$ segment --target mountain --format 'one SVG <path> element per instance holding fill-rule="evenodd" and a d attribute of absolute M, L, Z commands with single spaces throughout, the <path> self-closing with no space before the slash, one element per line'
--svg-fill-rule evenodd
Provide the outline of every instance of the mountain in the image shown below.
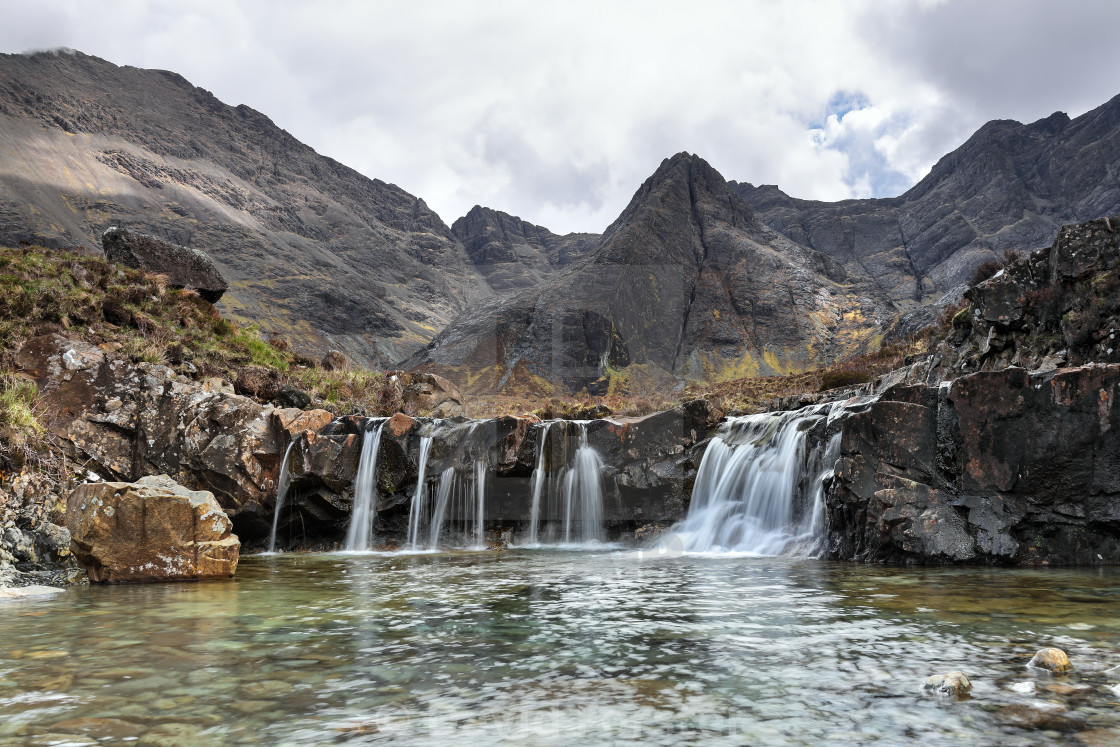
<path fill-rule="evenodd" d="M 43 53 L 0 56 L 0 245 L 101 246 L 100 233 L 112 225 L 144 232 L 204 251 L 214 259 L 231 285 L 220 305 L 227 317 L 254 322 L 312 353 L 340 347 L 361 363 L 387 365 L 409 355 L 476 299 L 491 296 L 491 290 L 450 228 L 420 199 L 391 184 L 366 177 L 304 145 L 260 113 L 245 106 L 230 107 L 175 73 L 119 66 L 81 53 Z"/>
<path fill-rule="evenodd" d="M 967 281 L 974 267 L 1009 250 L 1020 252 L 1050 245 L 1062 224 L 1099 218 L 1120 211 L 1120 100 L 1120 96 L 1074 120 L 1060 112 L 1028 125 L 1004 119 L 987 123 L 956 150 L 943 157 L 923 180 L 899 197 L 826 203 L 792 198 L 775 187 L 732 182 L 732 188 L 753 207 L 760 220 L 792 240 L 839 260 L 861 292 L 892 299 L 903 309 L 926 304 Z"/>
<path fill-rule="evenodd" d="M 451 228 L 454 235 L 462 244 L 471 262 L 493 290 L 499 294 L 534 286 L 594 248 L 600 239 L 599 234 L 577 233 L 559 236 L 540 226 L 533 225 L 519 218 L 493 209 L 475 206 L 468 214 L 454 222 Z"/>
<path fill-rule="evenodd" d="M 627 385 L 636 375 L 666 384 L 688 379 L 709 379 L 802 370 L 865 346 L 875 323 L 893 315 L 889 304 L 853 295 L 842 266 L 824 254 L 799 246 L 761 223 L 750 207 L 707 162 L 697 156 L 682 153 L 664 161 L 592 250 L 537 286 L 479 306 L 462 315 L 403 365 L 447 374 L 470 391 L 608 390 Z"/>

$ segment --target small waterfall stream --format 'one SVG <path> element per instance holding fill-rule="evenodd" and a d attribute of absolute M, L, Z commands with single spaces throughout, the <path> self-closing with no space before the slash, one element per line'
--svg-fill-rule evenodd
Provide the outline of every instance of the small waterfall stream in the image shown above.
<path fill-rule="evenodd" d="M 274 516 L 270 536 L 268 550 L 269 554 L 275 552 L 276 537 L 281 509 L 288 492 L 290 485 L 289 465 L 290 457 L 295 442 L 294 440 L 288 445 L 281 463 L 278 480 L 274 511 Z"/>
<path fill-rule="evenodd" d="M 420 540 L 421 524 L 425 516 L 425 506 L 427 494 L 426 473 L 429 450 L 433 439 L 429 436 L 422 436 L 420 440 L 419 467 L 418 478 L 410 509 L 408 532 L 409 548 L 415 550 L 420 549 L 419 540 Z"/>
<path fill-rule="evenodd" d="M 485 515 L 486 481 L 489 465 L 487 460 L 484 456 L 474 462 L 474 476 L 473 489 L 475 508 L 475 545 L 477 549 L 485 549 Z"/>
<path fill-rule="evenodd" d="M 346 541 L 344 547 L 345 551 L 354 552 L 368 551 L 372 549 L 372 537 L 373 523 L 376 513 L 377 462 L 382 432 L 386 419 L 380 419 L 367 425 L 363 433 L 362 448 L 354 488 L 354 501 Z"/>
<path fill-rule="evenodd" d="M 588 421 L 551 421 L 540 424 L 537 436 L 537 459 L 530 483 L 531 503 L 529 527 L 525 540 L 529 546 L 540 545 L 543 530 L 546 541 L 574 544 L 600 542 L 605 538 L 602 480 L 603 460 L 588 442 Z M 560 431 L 560 439 L 549 439 L 555 425 Z M 561 453 L 553 453 L 558 447 Z"/>
<path fill-rule="evenodd" d="M 841 405 L 832 402 L 785 413 L 766 413 L 729 419 L 711 441 L 700 463 L 687 518 L 673 529 L 685 552 L 733 552 L 765 556 L 785 554 L 812 555 L 819 551 L 824 525 L 823 481 L 835 459 L 839 436 L 811 449 L 807 443 L 807 431 L 833 414 Z"/>

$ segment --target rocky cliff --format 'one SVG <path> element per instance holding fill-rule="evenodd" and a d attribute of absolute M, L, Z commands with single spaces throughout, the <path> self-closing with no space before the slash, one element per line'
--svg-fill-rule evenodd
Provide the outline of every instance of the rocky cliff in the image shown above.
<path fill-rule="evenodd" d="M 475 206 L 467 215 L 456 220 L 451 228 L 473 264 L 495 292 L 502 293 L 524 289 L 540 284 L 558 271 L 590 252 L 598 243 L 600 236 L 596 234 L 576 233 L 560 236 L 543 227 L 531 224 L 519 218 L 493 209 Z"/>
<path fill-rule="evenodd" d="M 827 256 L 797 245 L 761 223 L 750 208 L 703 158 L 683 153 L 666 160 L 637 192 L 628 207 L 603 235 L 596 249 L 539 286 L 466 312 L 405 364 L 409 368 L 431 369 L 466 384 L 469 391 L 528 388 L 539 393 L 582 390 L 606 393 L 639 374 L 663 382 L 789 372 L 821 364 L 859 349 L 891 311 L 890 304 L 854 293 L 841 266 Z"/>
<path fill-rule="evenodd" d="M 263 115 L 245 106 L 229 106 L 175 73 L 118 66 L 80 53 L 0 55 L 0 245 L 16 246 L 22 241 L 50 246 L 101 246 L 101 233 L 111 225 L 133 229 L 208 253 L 231 285 L 220 307 L 230 318 L 253 321 L 309 352 L 341 348 L 354 360 L 385 366 L 415 351 L 473 300 L 491 293 L 453 233 L 423 201 L 396 186 L 365 177 L 302 144 Z"/>
<path fill-rule="evenodd" d="M 1006 120 L 989 122 L 957 149 L 943 157 L 926 177 L 900 197 L 826 203 L 792 198 L 770 184 L 756 187 L 748 183 L 732 183 L 735 191 L 751 204 L 762 221 L 794 241 L 824 253 L 842 263 L 854 283 L 865 293 L 894 300 L 904 309 L 929 302 L 966 282 L 974 266 L 1002 255 L 1003 251 L 1028 252 L 1050 243 L 1063 223 L 1084 221 L 1120 212 L 1120 96 L 1074 120 L 1060 112 L 1028 125 Z"/>

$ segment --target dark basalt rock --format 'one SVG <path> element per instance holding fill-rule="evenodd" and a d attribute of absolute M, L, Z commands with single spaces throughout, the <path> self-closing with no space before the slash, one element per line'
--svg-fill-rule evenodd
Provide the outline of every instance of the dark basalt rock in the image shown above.
<path fill-rule="evenodd" d="M 210 303 L 217 303 L 228 288 L 228 284 L 210 258 L 202 251 L 177 245 L 157 238 L 116 227 L 110 227 L 102 235 L 102 244 L 107 258 L 112 262 L 166 276 L 171 287 L 193 290 Z"/>
<path fill-rule="evenodd" d="M 971 374 L 937 387 L 901 387 L 887 391 L 864 411 L 842 420 L 841 452 L 827 494 L 829 556 L 846 559 L 927 563 L 1077 564 L 1117 563 L 1120 557 L 1120 409 L 1114 405 L 1120 390 L 1120 364 L 1100 364 L 1033 374 L 1019 368 Z"/>

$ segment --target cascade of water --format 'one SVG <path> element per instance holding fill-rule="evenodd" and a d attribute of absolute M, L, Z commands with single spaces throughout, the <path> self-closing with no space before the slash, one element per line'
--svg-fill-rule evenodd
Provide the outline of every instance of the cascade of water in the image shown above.
<path fill-rule="evenodd" d="M 732 551 L 771 556 L 784 553 L 811 554 L 817 551 L 824 524 L 823 481 L 839 443 L 834 437 L 826 448 L 807 449 L 807 431 L 831 414 L 840 405 L 829 403 L 787 413 L 767 413 L 730 419 L 705 450 L 694 486 L 688 516 L 674 529 L 685 551 L 702 552 Z"/>
<path fill-rule="evenodd" d="M 409 544 L 412 549 L 419 549 L 420 528 L 424 516 L 427 488 L 425 483 L 428 453 L 432 440 L 431 436 L 422 436 L 420 440 L 419 471 L 417 485 L 411 502 L 408 532 L 409 538 Z"/>
<path fill-rule="evenodd" d="M 602 539 L 603 511 L 603 501 L 601 481 L 601 471 L 604 465 L 600 456 L 588 443 L 586 422 L 579 422 L 579 444 L 572 463 L 568 468 L 563 480 L 565 518 L 563 531 L 565 543 L 598 541 Z"/>
<path fill-rule="evenodd" d="M 444 519 L 449 500 L 452 494 L 456 476 L 454 466 L 446 468 L 441 474 L 437 492 L 437 499 L 430 522 L 429 531 L 429 549 L 437 549 L 439 535 Z"/>
<path fill-rule="evenodd" d="M 475 544 L 479 549 L 484 547 L 485 500 L 486 496 L 486 481 L 489 464 L 485 454 L 474 462 L 474 481 L 473 485 L 475 508 Z"/>
<path fill-rule="evenodd" d="M 289 466 L 290 454 L 295 443 L 293 440 L 287 448 L 281 463 L 278 481 L 273 522 L 270 535 L 268 552 L 275 552 L 276 537 L 281 509 L 283 502 L 286 497 L 290 485 Z"/>
<path fill-rule="evenodd" d="M 537 462 L 531 478 L 531 494 L 532 498 L 528 544 L 533 545 L 538 544 L 538 529 L 540 513 L 542 489 L 546 479 L 545 468 L 545 452 L 548 441 L 548 435 L 552 422 L 544 422 L 538 431 L 537 438 Z"/>
<path fill-rule="evenodd" d="M 346 542 L 344 547 L 345 551 L 366 551 L 371 549 L 373 520 L 375 515 L 378 453 L 383 428 L 386 421 L 383 419 L 369 425 L 363 433 L 362 449 L 354 489 L 354 502 Z"/>

